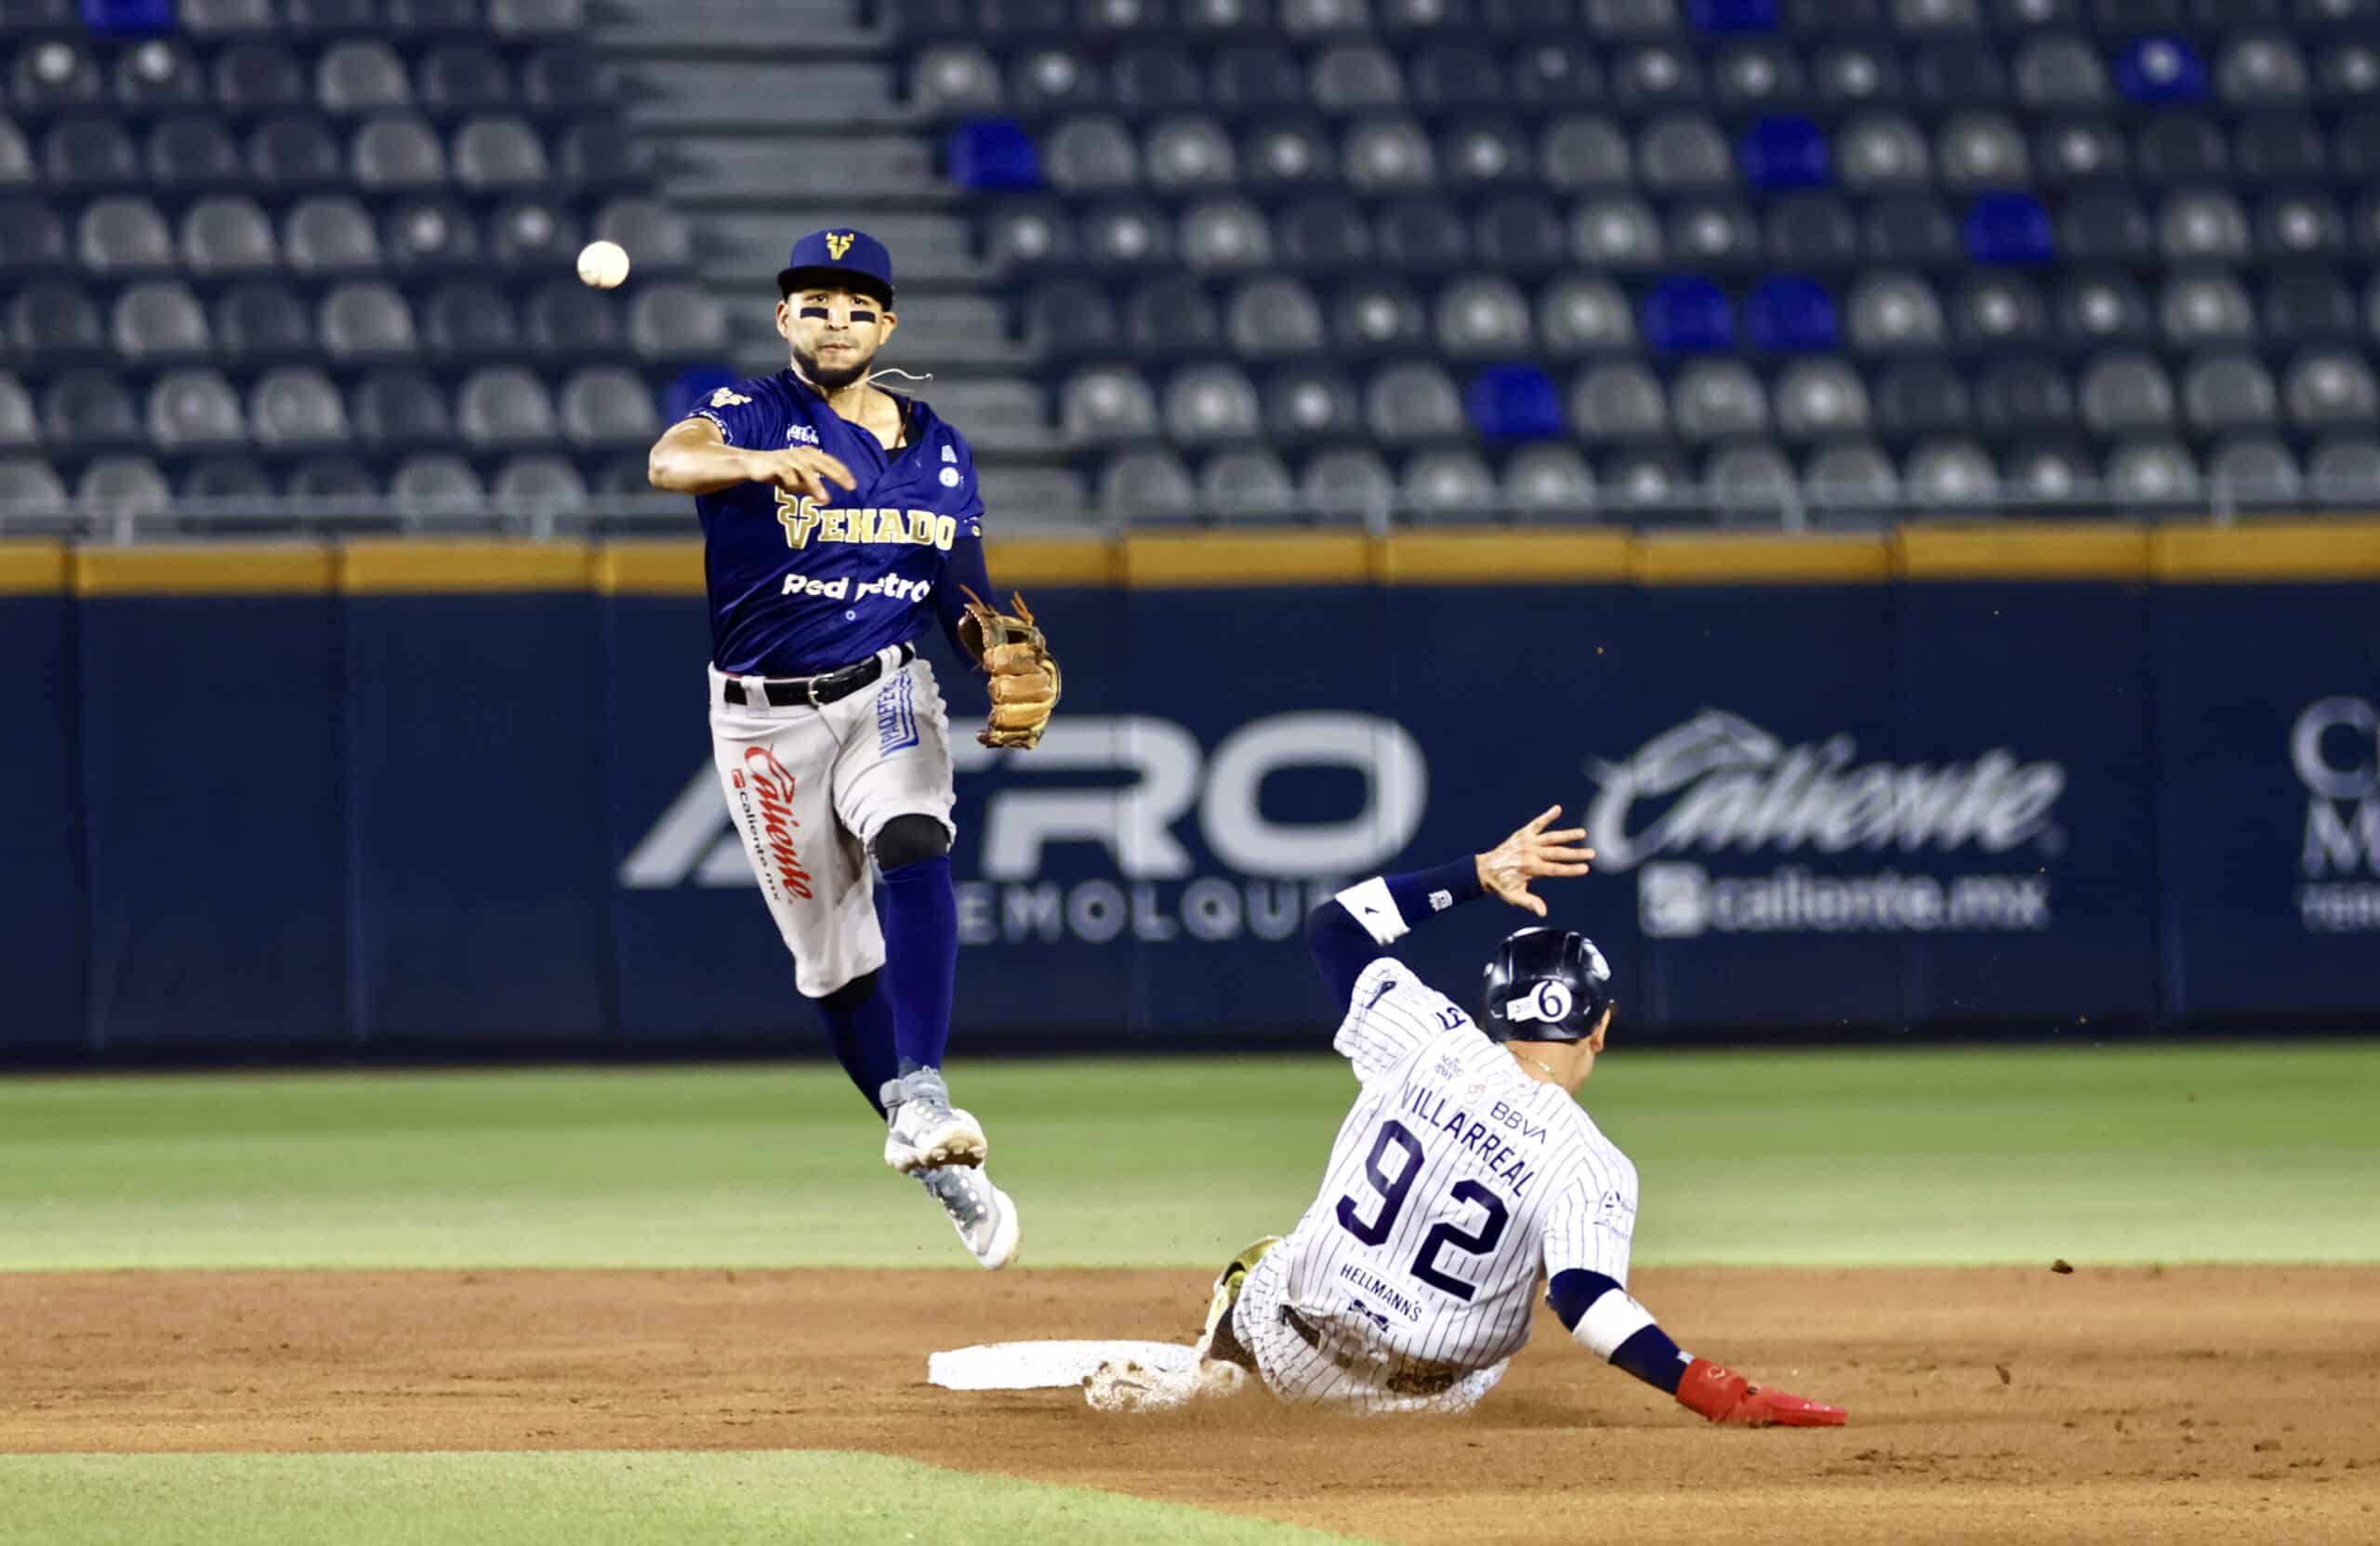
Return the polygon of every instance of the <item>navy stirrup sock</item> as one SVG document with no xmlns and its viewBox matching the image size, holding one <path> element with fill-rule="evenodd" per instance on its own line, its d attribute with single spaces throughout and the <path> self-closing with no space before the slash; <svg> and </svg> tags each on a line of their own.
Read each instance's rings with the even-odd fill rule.
<svg viewBox="0 0 2380 1546">
<path fill-rule="evenodd" d="M 896 1077 L 893 1009 L 879 974 L 872 974 L 816 1001 L 826 1026 L 828 1040 L 838 1061 L 869 1104 L 882 1114 L 879 1094 L 882 1086 Z"/>
<path fill-rule="evenodd" d="M 884 918 L 887 958 L 881 983 L 892 1007 L 892 1037 L 901 1075 L 921 1066 L 940 1066 L 948 1041 L 959 945 L 957 911 L 950 857 L 945 854 L 906 864 L 883 874 L 885 892 Z"/>
</svg>

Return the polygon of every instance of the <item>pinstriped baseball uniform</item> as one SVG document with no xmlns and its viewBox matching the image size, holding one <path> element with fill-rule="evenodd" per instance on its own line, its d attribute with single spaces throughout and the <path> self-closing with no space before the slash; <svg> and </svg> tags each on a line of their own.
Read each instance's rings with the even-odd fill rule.
<svg viewBox="0 0 2380 1546">
<path fill-rule="evenodd" d="M 1363 971 L 1332 1045 L 1352 1063 L 1362 1091 L 1337 1135 L 1322 1191 L 1293 1231 L 1255 1266 L 1233 1311 L 1233 1329 L 1252 1354 L 1268 1387 L 1286 1400 L 1342 1405 L 1374 1412 L 1468 1410 L 1491 1389 L 1529 1336 L 1533 1305 L 1547 1276 L 1576 1268 L 1625 1282 L 1637 1199 L 1636 1169 L 1565 1090 L 1532 1079 L 1459 1008 L 1393 957 L 1381 957 Z"/>
</svg>

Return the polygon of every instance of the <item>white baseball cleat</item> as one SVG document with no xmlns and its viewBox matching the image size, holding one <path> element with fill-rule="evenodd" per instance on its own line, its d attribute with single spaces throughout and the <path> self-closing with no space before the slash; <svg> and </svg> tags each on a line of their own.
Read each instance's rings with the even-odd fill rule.
<svg viewBox="0 0 2380 1546">
<path fill-rule="evenodd" d="M 1013 1199 L 991 1183 L 986 1172 L 979 1167 L 945 1166 L 927 1169 L 917 1175 L 919 1182 L 942 1206 L 964 1245 L 985 1270 L 998 1270 L 1013 1262 L 1021 1244 L 1021 1221 Z"/>
<path fill-rule="evenodd" d="M 980 1167 L 987 1156 L 988 1142 L 980 1125 L 970 1112 L 952 1106 L 944 1078 L 937 1068 L 926 1067 L 884 1084 L 879 1097 L 890 1115 L 883 1157 L 887 1166 L 903 1174 L 917 1175 L 930 1169 L 949 1166 Z"/>
<path fill-rule="evenodd" d="M 1188 1368 L 1174 1370 L 1156 1368 L 1132 1361 L 1107 1360 L 1081 1381 L 1087 1403 L 1094 1410 L 1115 1413 L 1142 1413 L 1177 1409 L 1196 1400 L 1235 1395 L 1245 1388 L 1249 1373 L 1235 1364 L 1203 1359 Z"/>
</svg>

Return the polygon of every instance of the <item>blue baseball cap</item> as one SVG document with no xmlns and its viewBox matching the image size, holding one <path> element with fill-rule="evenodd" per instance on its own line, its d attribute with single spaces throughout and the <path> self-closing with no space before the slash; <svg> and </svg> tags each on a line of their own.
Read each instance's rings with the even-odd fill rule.
<svg viewBox="0 0 2380 1546">
<path fill-rule="evenodd" d="M 893 280 L 891 256 L 882 242 L 854 230 L 826 230 L 807 234 L 792 244 L 787 266 L 777 275 L 781 297 L 806 284 L 831 284 L 874 294 L 889 309 L 893 297 Z"/>
</svg>

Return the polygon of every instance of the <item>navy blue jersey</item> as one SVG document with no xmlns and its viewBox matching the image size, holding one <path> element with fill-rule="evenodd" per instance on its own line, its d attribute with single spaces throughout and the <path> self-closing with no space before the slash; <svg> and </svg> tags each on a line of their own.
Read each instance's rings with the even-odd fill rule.
<svg viewBox="0 0 2380 1546">
<path fill-rule="evenodd" d="M 950 629 L 963 608 L 960 585 L 989 597 L 982 547 L 983 509 L 971 447 L 922 402 L 903 398 L 906 430 L 900 448 L 888 451 L 874 433 L 839 415 L 790 369 L 715 390 L 693 414 L 716 425 L 727 444 L 750 451 L 814 447 L 843 461 L 857 482 L 853 491 L 828 483 L 829 504 L 805 499 L 766 484 L 745 482 L 696 498 L 704 536 L 715 666 L 732 674 L 793 677 L 834 669 L 919 635 L 937 617 Z"/>
</svg>

